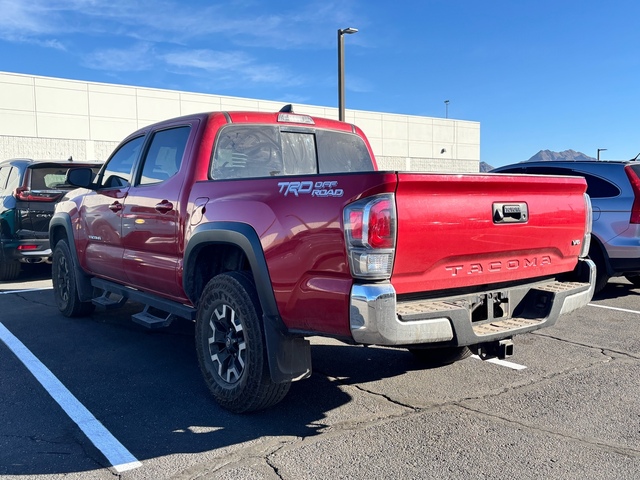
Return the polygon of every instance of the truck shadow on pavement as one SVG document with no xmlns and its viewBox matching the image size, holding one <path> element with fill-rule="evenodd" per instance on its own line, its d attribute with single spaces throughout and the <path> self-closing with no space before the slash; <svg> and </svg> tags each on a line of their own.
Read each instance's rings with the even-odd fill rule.
<svg viewBox="0 0 640 480">
<path fill-rule="evenodd" d="M 95 312 L 91 318 L 69 319 L 57 314 L 13 322 L 4 322 L 58 378 L 95 417 L 140 461 L 177 454 L 210 452 L 208 457 L 219 457 L 246 442 L 268 443 L 270 437 L 310 437 L 321 433 L 337 419 L 328 417 L 329 413 L 353 401 L 346 385 L 397 376 L 421 367 L 407 351 L 342 345 L 313 345 L 312 352 L 315 370 L 310 379 L 294 383 L 288 395 L 281 403 L 266 411 L 245 415 L 232 414 L 219 407 L 210 395 L 200 374 L 195 351 L 193 324 L 181 321 L 161 331 L 149 331 L 134 324 L 129 318 L 130 312 Z M 25 462 L 23 458 L 10 458 L 1 473 L 8 475 L 59 474 L 87 471 L 109 466 L 108 462 L 73 423 L 54 407 L 50 422 L 66 425 L 65 434 L 37 431 L 43 428 L 35 419 L 27 424 L 44 442 L 47 437 L 55 437 L 57 452 L 63 452 L 67 443 L 68 455 L 35 455 Z M 19 415 L 18 399 L 0 406 L 0 417 Z M 32 332 L 38 332 L 38 338 L 31 339 Z M 45 394 L 45 403 L 53 401 Z M 23 455 L 15 451 L 10 455 Z"/>
<path fill-rule="evenodd" d="M 633 295 L 638 295 L 638 287 L 635 287 L 633 284 L 626 282 L 626 280 L 614 278 L 607 283 L 603 290 L 594 295 L 593 300 L 605 300 L 618 298 Z"/>
</svg>

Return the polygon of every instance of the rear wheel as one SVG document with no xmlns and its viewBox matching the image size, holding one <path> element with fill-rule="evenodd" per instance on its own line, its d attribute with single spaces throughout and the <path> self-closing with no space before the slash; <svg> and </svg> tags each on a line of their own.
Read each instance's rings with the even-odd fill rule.
<svg viewBox="0 0 640 480">
<path fill-rule="evenodd" d="M 82 302 L 79 298 L 77 288 L 77 282 L 71 254 L 66 241 L 62 240 L 57 243 L 53 253 L 52 264 L 52 278 L 54 297 L 57 306 L 62 314 L 68 317 L 84 316 L 90 314 L 95 309 L 95 305 L 90 302 Z"/>
<path fill-rule="evenodd" d="M 202 293 L 196 321 L 196 349 L 201 370 L 208 388 L 218 403 L 226 409 L 236 413 L 242 413 L 264 409 L 276 404 L 284 398 L 290 388 L 290 382 L 275 383 L 271 380 L 262 321 L 262 312 L 252 277 L 238 271 L 215 276 L 207 285 Z"/>
<path fill-rule="evenodd" d="M 21 270 L 21 266 L 19 262 L 15 261 L 10 261 L 0 260 L 0 281 L 8 281 L 16 279 L 19 275 Z"/>
<path fill-rule="evenodd" d="M 472 354 L 471 350 L 467 346 L 463 347 L 452 347 L 430 348 L 408 348 L 409 352 L 418 360 L 423 363 L 434 366 L 448 365 L 467 358 Z"/>
<path fill-rule="evenodd" d="M 596 275 L 595 288 L 594 293 L 597 293 L 604 289 L 608 282 L 609 276 L 607 272 L 607 268 L 604 255 L 598 245 L 593 245 L 589 252 L 589 257 L 594 263 L 596 267 Z"/>
</svg>

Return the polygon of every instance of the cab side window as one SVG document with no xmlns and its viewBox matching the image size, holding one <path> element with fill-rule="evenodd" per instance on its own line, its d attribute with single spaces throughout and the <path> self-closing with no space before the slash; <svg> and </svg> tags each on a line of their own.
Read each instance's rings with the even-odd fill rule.
<svg viewBox="0 0 640 480">
<path fill-rule="evenodd" d="M 113 154 L 105 165 L 97 181 L 98 185 L 103 188 L 121 188 L 130 186 L 132 178 L 132 173 L 134 165 L 139 156 L 144 140 L 144 136 L 140 136 L 129 141 L 123 145 Z"/>
<path fill-rule="evenodd" d="M 153 136 L 149 149 L 145 157 L 139 185 L 147 185 L 159 183 L 174 176 L 179 170 L 187 143 L 191 129 L 188 125 L 183 127 L 173 128 L 156 132 Z"/>
</svg>

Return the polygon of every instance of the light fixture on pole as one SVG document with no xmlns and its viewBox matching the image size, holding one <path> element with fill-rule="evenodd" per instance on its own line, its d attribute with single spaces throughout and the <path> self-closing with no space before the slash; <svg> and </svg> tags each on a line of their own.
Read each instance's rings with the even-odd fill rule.
<svg viewBox="0 0 640 480">
<path fill-rule="evenodd" d="M 608 149 L 604 148 L 598 148 L 597 151 L 597 161 L 600 161 L 600 153 L 601 151 L 605 151 Z"/>
<path fill-rule="evenodd" d="M 444 101 L 445 105 L 445 118 L 448 118 L 448 108 L 450 101 L 448 100 L 446 100 Z"/>
<path fill-rule="evenodd" d="M 353 34 L 358 32 L 358 29 L 349 27 L 344 29 L 338 29 L 337 33 L 338 35 L 338 98 L 339 118 L 340 122 L 345 120 L 345 107 L 344 74 L 344 49 L 343 34 Z"/>
</svg>

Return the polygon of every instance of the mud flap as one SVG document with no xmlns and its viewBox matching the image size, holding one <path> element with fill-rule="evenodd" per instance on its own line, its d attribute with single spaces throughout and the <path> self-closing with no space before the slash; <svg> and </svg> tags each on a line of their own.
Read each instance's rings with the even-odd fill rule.
<svg viewBox="0 0 640 480">
<path fill-rule="evenodd" d="M 282 321 L 264 315 L 263 320 L 270 372 L 271 377 L 273 382 L 280 383 L 299 380 L 307 378 L 311 375 L 311 362 L 310 345 L 309 341 L 303 338 L 284 334 L 275 326 Z"/>
</svg>

